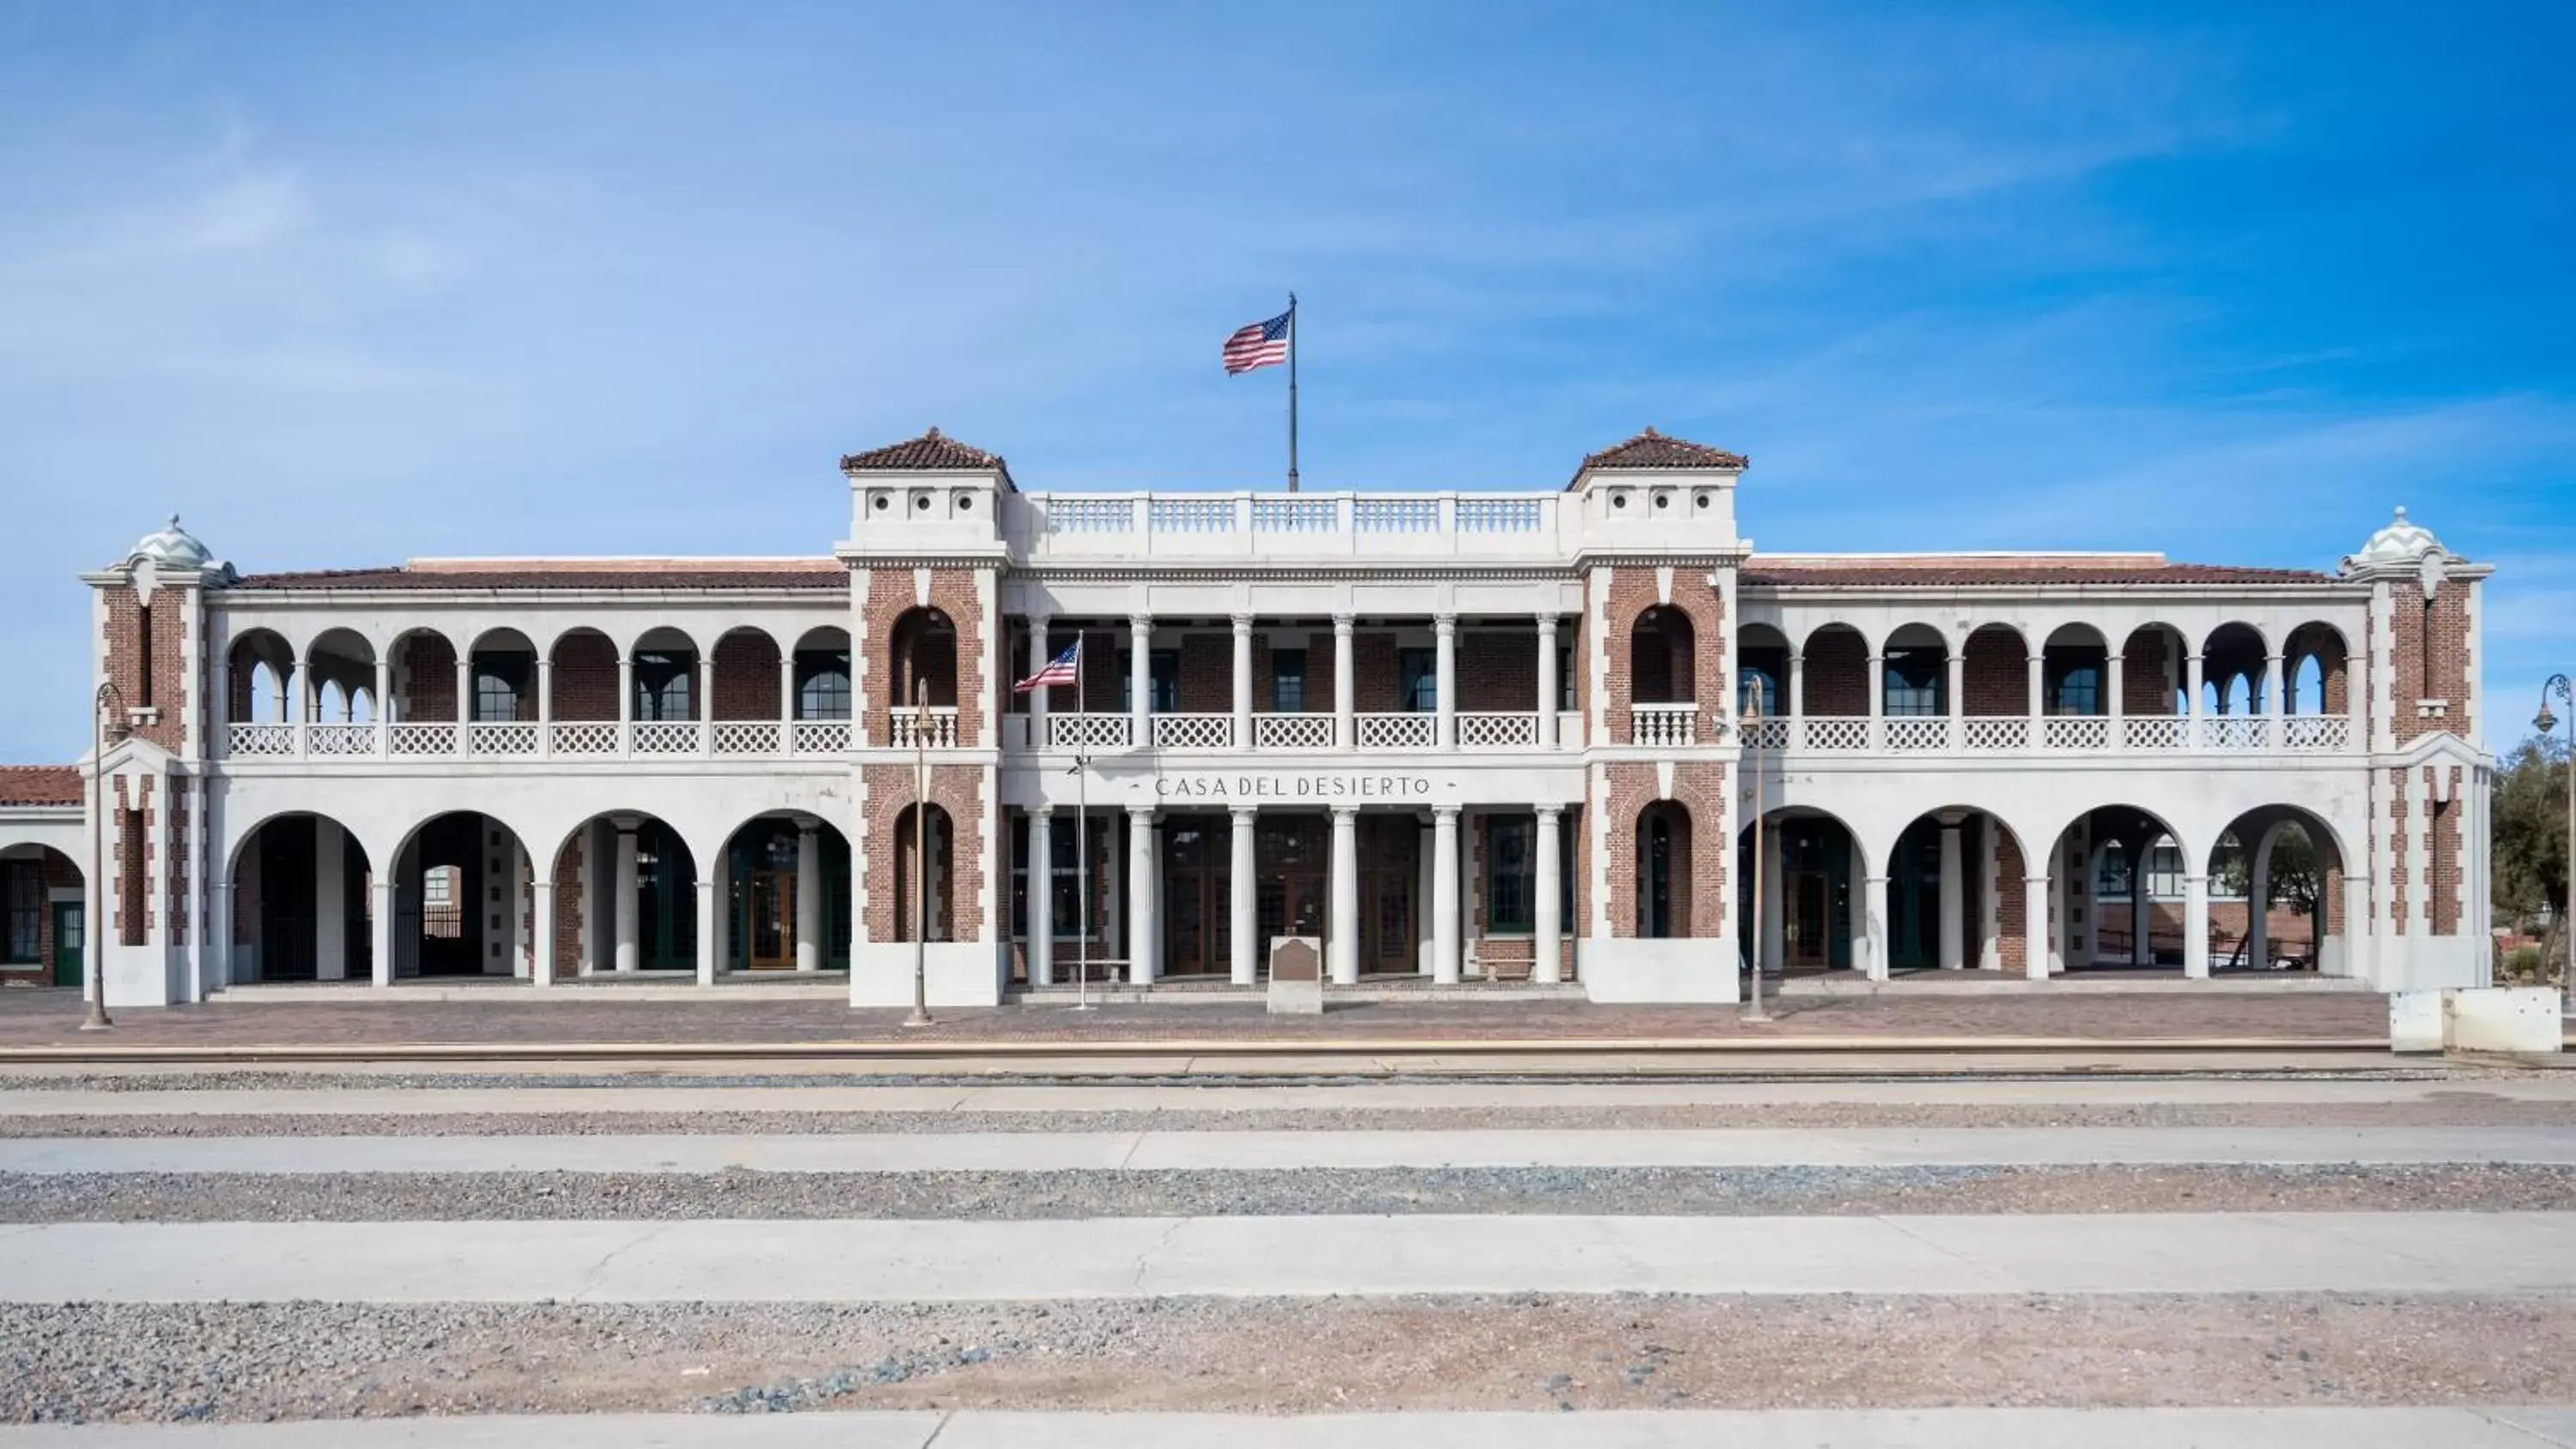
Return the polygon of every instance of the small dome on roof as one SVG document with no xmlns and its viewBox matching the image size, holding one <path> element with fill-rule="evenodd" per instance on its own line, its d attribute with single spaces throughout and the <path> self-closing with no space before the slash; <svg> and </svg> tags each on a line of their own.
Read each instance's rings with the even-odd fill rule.
<svg viewBox="0 0 2576 1449">
<path fill-rule="evenodd" d="M 2412 564 L 2429 553 L 2449 553 L 2431 531 L 2409 520 L 2406 509 L 2401 506 L 2395 509 L 2393 521 L 2373 534 L 2360 551 L 2346 560 L 2347 570 L 2393 564 Z"/>
<path fill-rule="evenodd" d="M 205 568 L 211 562 L 211 553 L 203 543 L 181 527 L 179 516 L 173 513 L 164 529 L 148 535 L 138 541 L 126 561 L 129 566 L 147 560 L 162 568 L 193 571 Z"/>
</svg>

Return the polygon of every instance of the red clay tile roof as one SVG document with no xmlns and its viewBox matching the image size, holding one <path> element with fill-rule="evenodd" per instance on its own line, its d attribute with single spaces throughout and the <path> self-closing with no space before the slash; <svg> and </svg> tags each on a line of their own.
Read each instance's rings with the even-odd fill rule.
<svg viewBox="0 0 2576 1449">
<path fill-rule="evenodd" d="M 2169 563 L 2157 555 L 1996 558 L 1926 556 L 1918 559 L 1750 558 L 1739 571 L 1739 582 L 1759 587 L 1936 587 L 2002 585 L 2186 585 L 2311 584 L 2333 581 L 2330 575 L 2312 571 L 2254 567 Z"/>
<path fill-rule="evenodd" d="M 867 471 L 994 470 L 1007 474 L 1007 467 L 1001 456 L 964 444 L 932 427 L 919 437 L 844 457 L 841 462 L 843 472 Z"/>
<path fill-rule="evenodd" d="M 82 778 L 78 768 L 69 766 L 0 766 L 0 806 L 76 806 L 83 803 Z"/>
<path fill-rule="evenodd" d="M 848 574 L 841 564 L 831 559 L 759 561 L 638 560 L 540 560 L 436 561 L 381 568 L 269 573 L 243 576 L 234 587 L 251 589 L 379 591 L 401 590 L 568 590 L 661 589 L 708 590 L 798 589 L 834 590 L 847 588 Z"/>
<path fill-rule="evenodd" d="M 1664 435 L 1650 427 L 1615 446 L 1586 456 L 1577 473 L 1593 469 L 1745 469 L 1749 461 L 1746 456 Z"/>
</svg>

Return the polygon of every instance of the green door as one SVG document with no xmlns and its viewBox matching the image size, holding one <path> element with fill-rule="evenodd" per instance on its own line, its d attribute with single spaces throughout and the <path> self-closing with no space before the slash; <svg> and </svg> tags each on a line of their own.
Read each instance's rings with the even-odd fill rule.
<svg viewBox="0 0 2576 1449">
<path fill-rule="evenodd" d="M 84 954 L 87 942 L 85 904 L 79 901 L 60 901 L 52 904 L 54 985 L 80 987 L 84 982 Z"/>
</svg>

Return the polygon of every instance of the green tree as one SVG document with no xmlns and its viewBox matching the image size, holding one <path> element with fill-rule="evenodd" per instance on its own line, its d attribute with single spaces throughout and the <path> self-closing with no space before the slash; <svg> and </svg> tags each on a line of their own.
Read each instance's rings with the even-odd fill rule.
<svg viewBox="0 0 2576 1449">
<path fill-rule="evenodd" d="M 2552 958 L 2567 937 L 2568 877 L 2567 763 L 2564 743 L 2537 735 L 2524 741 L 2505 758 L 2495 777 L 2491 816 L 2492 904 L 2499 918 L 2526 927 L 2547 911 L 2550 926 L 2544 944 L 2544 960 Z"/>
</svg>

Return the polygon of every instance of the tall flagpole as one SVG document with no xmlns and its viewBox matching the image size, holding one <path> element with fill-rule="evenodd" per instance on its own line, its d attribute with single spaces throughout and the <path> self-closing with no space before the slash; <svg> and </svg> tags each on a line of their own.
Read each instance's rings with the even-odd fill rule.
<svg viewBox="0 0 2576 1449">
<path fill-rule="evenodd" d="M 1288 342 L 1288 491 L 1293 494 L 1299 491 L 1299 472 L 1297 464 L 1298 433 L 1297 414 L 1297 353 L 1298 335 L 1297 300 L 1292 290 L 1288 300 L 1289 333 Z"/>
</svg>

